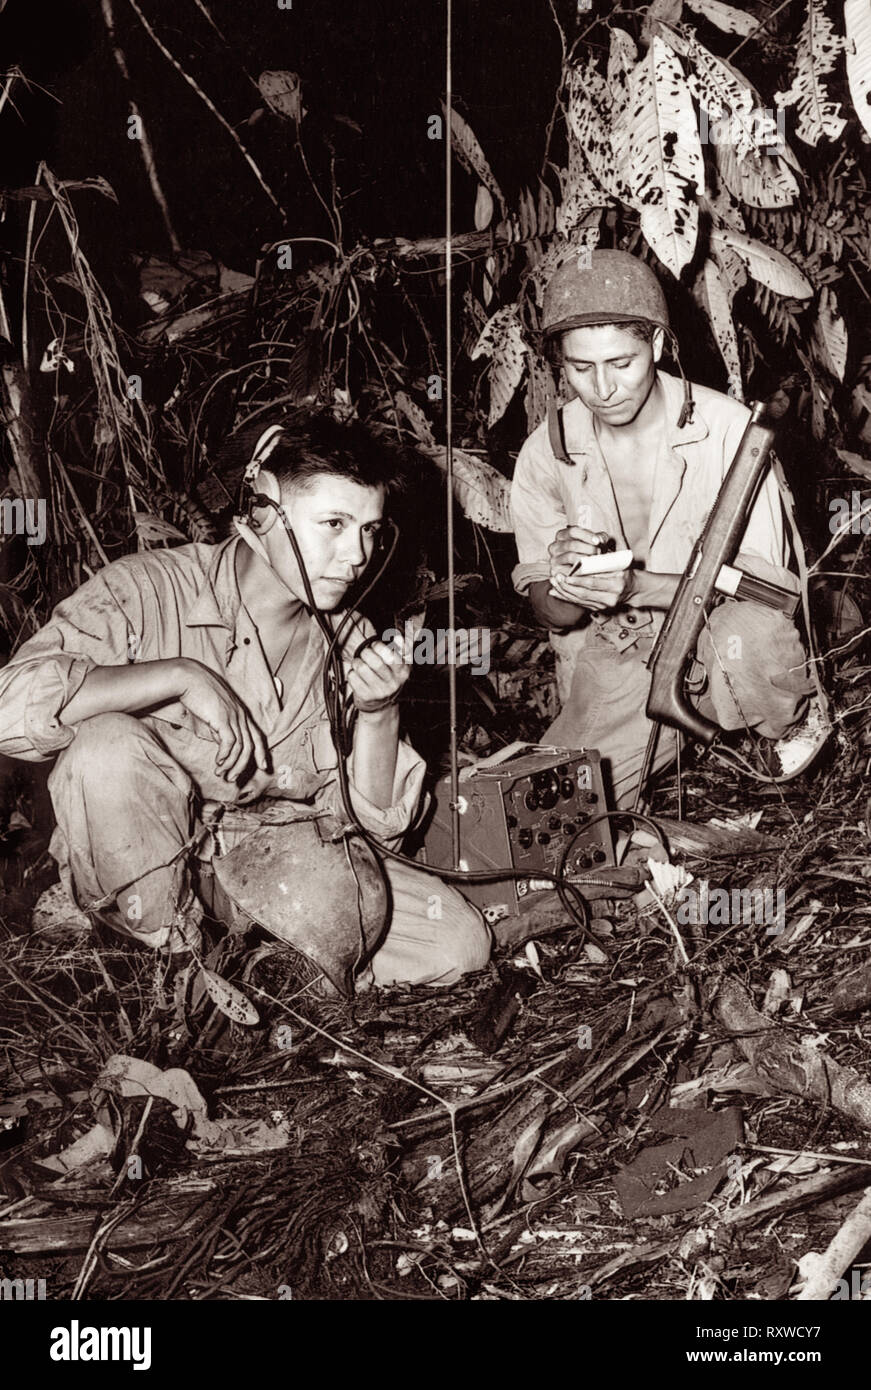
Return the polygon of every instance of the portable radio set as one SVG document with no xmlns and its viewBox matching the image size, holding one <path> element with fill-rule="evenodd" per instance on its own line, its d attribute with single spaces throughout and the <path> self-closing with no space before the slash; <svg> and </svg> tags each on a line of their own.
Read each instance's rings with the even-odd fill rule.
<svg viewBox="0 0 871 1390">
<path fill-rule="evenodd" d="M 557 875 L 568 849 L 564 872 L 568 880 L 584 877 L 583 893 L 586 898 L 609 893 L 607 885 L 599 887 L 586 881 L 616 863 L 609 819 L 593 819 L 608 810 L 598 752 L 539 745 L 515 744 L 492 757 L 460 770 L 458 810 L 459 834 L 459 869 L 466 872 L 494 872 L 493 882 L 467 882 L 462 892 L 479 907 L 491 926 L 507 917 L 522 916 L 545 898 L 558 899 L 553 883 L 539 878 L 542 873 Z M 426 830 L 420 858 L 430 867 L 453 869 L 450 777 L 442 777 L 435 787 L 435 810 Z M 525 875 L 518 878 L 498 878 L 499 871 Z"/>
</svg>

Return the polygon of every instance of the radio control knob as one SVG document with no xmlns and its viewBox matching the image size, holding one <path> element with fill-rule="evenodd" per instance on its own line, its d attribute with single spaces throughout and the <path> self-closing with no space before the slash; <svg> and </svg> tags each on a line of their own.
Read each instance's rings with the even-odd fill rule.
<svg viewBox="0 0 871 1390">
<path fill-rule="evenodd" d="M 541 845 L 547 845 L 550 841 L 550 835 L 546 832 L 540 832 L 537 837 L 538 841 Z"/>
<path fill-rule="evenodd" d="M 524 803 L 527 809 L 531 811 L 537 810 L 539 805 L 539 799 L 538 795 L 534 790 L 526 793 L 524 799 Z"/>
<path fill-rule="evenodd" d="M 568 821 L 563 824 L 562 829 L 564 834 L 569 837 L 573 836 L 576 832 L 577 828 L 573 822 Z"/>
<path fill-rule="evenodd" d="M 518 837 L 519 843 L 523 848 L 528 848 L 533 842 L 533 834 L 531 830 L 527 828 L 523 828 L 520 832 Z"/>
<path fill-rule="evenodd" d="M 574 782 L 569 778 L 564 778 L 560 784 L 560 791 L 563 799 L 570 799 L 574 794 Z"/>
<path fill-rule="evenodd" d="M 551 830 L 558 831 L 561 826 L 561 819 L 557 816 L 551 816 L 548 823 Z"/>
<path fill-rule="evenodd" d="M 510 812 L 506 817 L 506 823 L 509 829 L 513 829 L 517 827 L 518 823 L 518 819 L 516 815 Z"/>
</svg>

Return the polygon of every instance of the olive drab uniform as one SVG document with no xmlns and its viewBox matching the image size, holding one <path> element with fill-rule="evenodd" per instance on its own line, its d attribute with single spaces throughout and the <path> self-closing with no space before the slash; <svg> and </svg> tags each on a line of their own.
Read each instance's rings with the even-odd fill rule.
<svg viewBox="0 0 871 1390">
<path fill-rule="evenodd" d="M 155 948 L 166 945 L 179 914 L 198 914 L 191 886 L 191 856 L 228 852 L 274 811 L 279 800 L 343 818 L 336 755 L 322 694 L 321 674 L 326 642 L 314 618 L 303 608 L 294 620 L 309 629 L 294 681 L 283 691 L 271 673 L 255 626 L 241 600 L 234 564 L 239 535 L 217 545 L 194 544 L 128 556 L 109 565 L 56 607 L 47 624 L 22 646 L 0 674 L 0 753 L 30 761 L 57 758 L 48 783 L 58 824 L 50 846 L 69 891 L 83 909 L 106 899 L 104 914 L 113 926 Z M 267 738 L 272 770 L 256 770 L 243 785 L 224 781 L 215 770 L 216 742 L 179 702 L 139 716 L 107 712 L 68 728 L 58 717 L 92 668 L 181 657 L 194 659 L 218 674 L 237 694 Z M 479 913 L 452 888 L 413 867 L 388 861 L 385 866 L 393 904 L 387 934 L 370 962 L 369 982 L 449 983 L 487 963 L 491 939 Z M 366 800 L 355 783 L 353 752 L 347 765 L 353 810 L 365 828 L 390 847 L 397 847 L 420 809 L 425 764 L 405 740 L 399 742 L 391 805 L 383 809 Z M 205 833 L 204 810 L 220 811 L 220 836 Z M 347 643 L 372 629 L 359 618 Z"/>
<path fill-rule="evenodd" d="M 596 748 L 608 762 L 616 806 L 632 805 L 650 729 L 645 710 L 649 686 L 648 660 L 665 616 L 663 612 L 626 606 L 608 614 L 589 613 L 573 631 L 550 634 L 556 653 L 561 712 L 542 739 L 559 746 Z M 726 729 L 751 727 L 764 737 L 779 738 L 801 717 L 812 687 L 806 672 L 806 656 L 795 625 L 779 611 L 729 598 L 713 610 L 697 646 L 694 687 L 698 708 Z M 667 422 L 656 464 L 644 566 L 653 573 L 682 574 L 750 418 L 746 407 L 721 393 L 694 384 L 692 419 L 679 423 L 686 396 L 682 382 L 660 370 L 656 376 L 664 393 Z M 591 414 L 578 398 L 564 407 L 562 424 L 570 466 L 556 458 L 545 421 L 528 437 L 519 454 L 511 490 L 511 509 L 519 561 L 511 577 L 520 594 L 550 575 L 548 548 L 561 528 L 574 524 L 615 537 L 618 548 L 627 546 L 616 501 Z M 735 563 L 740 569 L 798 592 L 798 581 L 788 568 L 789 558 L 777 485 L 769 472 L 749 518 Z M 662 731 L 655 767 L 664 766 L 674 755 L 674 731 Z"/>
</svg>

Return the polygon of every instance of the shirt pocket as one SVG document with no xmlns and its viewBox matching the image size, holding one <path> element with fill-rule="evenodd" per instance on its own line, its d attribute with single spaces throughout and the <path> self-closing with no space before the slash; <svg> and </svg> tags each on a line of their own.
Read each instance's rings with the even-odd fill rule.
<svg viewBox="0 0 871 1390">
<path fill-rule="evenodd" d="M 310 752 L 312 766 L 315 771 L 321 773 L 337 770 L 338 758 L 329 723 L 323 719 L 308 728 L 306 739 Z"/>
</svg>

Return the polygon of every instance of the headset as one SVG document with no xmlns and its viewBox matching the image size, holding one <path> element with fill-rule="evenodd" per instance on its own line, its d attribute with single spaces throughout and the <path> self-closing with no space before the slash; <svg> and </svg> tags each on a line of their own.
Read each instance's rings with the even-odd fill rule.
<svg viewBox="0 0 871 1390">
<path fill-rule="evenodd" d="M 354 610 L 349 610 L 334 630 L 316 604 L 305 564 L 285 507 L 254 488 L 254 479 L 284 433 L 281 425 L 271 425 L 259 438 L 244 473 L 240 490 L 240 510 L 246 512 L 248 524 L 254 508 L 268 507 L 277 512 L 289 540 L 302 580 L 308 606 L 327 643 L 322 670 L 322 691 L 331 733 L 337 754 L 337 769 L 342 807 L 349 826 L 361 837 L 377 857 L 392 859 L 438 878 L 459 884 L 528 877 L 528 871 L 511 868 L 474 872 L 430 866 L 383 845 L 362 826 L 352 806 L 347 771 L 347 759 L 350 755 L 354 720 L 353 696 L 345 694 L 345 675 L 339 648 L 348 625 L 354 621 Z M 588 905 L 577 886 L 585 880 L 576 876 L 572 883 L 566 878 L 566 868 L 576 835 L 567 844 L 556 874 L 536 869 L 536 877 L 553 881 L 562 906 L 585 937 L 611 959 L 601 941 L 590 933 Z M 584 825 L 584 834 L 595 821 L 610 819 L 631 819 L 644 825 L 654 833 L 663 847 L 667 848 L 663 833 L 653 820 L 637 811 L 602 812 Z M 393 557 L 399 537 L 399 528 L 388 518 L 391 540 L 376 571 L 356 600 L 361 604 L 380 579 Z M 355 659 L 368 644 L 379 639 L 372 637 L 363 641 L 354 652 Z M 602 883 L 602 875 L 597 875 L 590 882 Z"/>
</svg>

